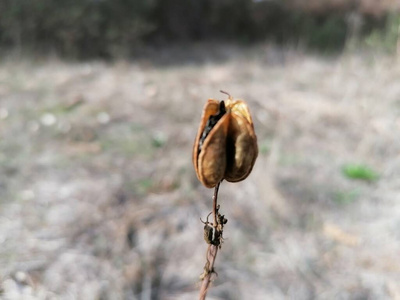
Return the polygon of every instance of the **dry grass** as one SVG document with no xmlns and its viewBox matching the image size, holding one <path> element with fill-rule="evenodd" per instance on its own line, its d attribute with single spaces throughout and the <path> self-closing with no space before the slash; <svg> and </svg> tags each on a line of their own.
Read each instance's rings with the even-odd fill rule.
<svg viewBox="0 0 400 300">
<path fill-rule="evenodd" d="M 29 60 L 3 60 L 0 65 L 0 280 L 4 299 L 71 299 L 196 299 L 198 290 L 198 277 L 202 271 L 206 246 L 203 240 L 203 224 L 199 221 L 210 212 L 212 191 L 198 184 L 191 163 L 191 148 L 204 102 L 208 97 L 225 98 L 218 91 L 223 88 L 235 97 L 246 99 L 253 114 L 261 152 L 251 175 L 246 181 L 235 184 L 223 183 L 220 192 L 221 211 L 229 220 L 224 233 L 225 240 L 216 265 L 218 275 L 208 299 L 400 299 L 400 235 L 400 180 L 400 116 L 400 64 L 391 58 L 377 55 L 346 55 L 329 59 L 264 45 L 248 49 L 234 47 L 205 45 L 184 50 L 173 49 L 133 62 L 101 63 L 69 63 L 53 60 L 34 63 Z M 354 181 L 342 175 L 341 168 L 345 163 L 364 163 L 380 173 L 380 179 L 375 182 Z"/>
</svg>

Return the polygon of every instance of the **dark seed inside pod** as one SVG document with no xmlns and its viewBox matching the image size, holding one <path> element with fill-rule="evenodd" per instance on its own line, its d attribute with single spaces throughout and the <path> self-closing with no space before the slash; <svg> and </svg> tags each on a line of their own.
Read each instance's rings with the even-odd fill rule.
<svg viewBox="0 0 400 300">
<path fill-rule="evenodd" d="M 202 147 L 203 144 L 208 135 L 212 129 L 222 117 L 226 112 L 225 104 L 223 100 L 222 102 L 221 100 L 218 113 L 214 115 L 211 115 L 207 121 L 199 141 L 198 148 L 198 155 L 200 154 Z"/>
</svg>

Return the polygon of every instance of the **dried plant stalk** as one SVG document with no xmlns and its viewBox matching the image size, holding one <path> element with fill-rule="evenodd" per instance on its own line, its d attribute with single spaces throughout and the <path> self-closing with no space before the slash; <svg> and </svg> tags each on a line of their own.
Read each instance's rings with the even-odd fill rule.
<svg viewBox="0 0 400 300">
<path fill-rule="evenodd" d="M 220 91 L 228 96 L 228 99 L 220 101 L 212 99 L 208 100 L 204 108 L 200 124 L 193 148 L 193 162 L 197 177 L 203 185 L 209 188 L 215 187 L 213 199 L 213 223 L 208 221 L 209 214 L 204 224 L 204 238 L 208 245 L 204 270 L 200 278 L 202 281 L 199 300 L 205 299 L 212 280 L 213 274 L 217 274 L 214 270 L 214 265 L 218 251 L 223 241 L 223 228 L 227 221 L 224 215 L 221 215 L 219 211 L 220 207 L 217 203 L 218 192 L 221 181 L 225 179 L 230 182 L 236 182 L 244 180 L 250 173 L 253 167 L 258 154 L 257 138 L 255 133 L 252 119 L 246 102 L 242 100 L 234 100 L 228 92 Z"/>
<path fill-rule="evenodd" d="M 219 240 L 217 245 L 210 243 L 207 249 L 206 256 L 206 263 L 204 267 L 204 272 L 200 277 L 202 280 L 200 291 L 199 299 L 202 300 L 206 299 L 207 292 L 210 286 L 212 279 L 213 274 L 215 273 L 214 269 L 214 265 L 218 251 L 219 246 L 220 248 Z M 217 206 L 218 194 L 220 182 L 215 186 L 213 198 L 213 211 L 212 211 L 214 223 L 213 224 L 214 230 L 214 234 L 218 229 L 218 210 Z M 222 238 L 222 231 L 221 236 Z"/>
<path fill-rule="evenodd" d="M 200 290 L 199 300 L 205 300 L 209 288 L 212 280 L 212 276 L 215 272 L 213 268 L 214 267 L 214 263 L 217 255 L 218 250 L 218 246 L 213 245 L 209 245 L 207 251 L 206 255 L 207 262 L 205 267 L 204 268 L 204 272 L 202 276 L 203 278 Z"/>
</svg>

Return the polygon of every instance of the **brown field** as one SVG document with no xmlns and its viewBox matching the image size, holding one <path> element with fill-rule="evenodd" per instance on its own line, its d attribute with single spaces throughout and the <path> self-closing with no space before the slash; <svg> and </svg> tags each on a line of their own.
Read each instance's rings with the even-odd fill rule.
<svg viewBox="0 0 400 300">
<path fill-rule="evenodd" d="M 206 251 L 201 221 L 211 210 L 212 190 L 204 188 L 196 179 L 191 160 L 192 145 L 206 98 L 224 99 L 221 89 L 247 101 L 253 115 L 260 151 L 253 172 L 245 181 L 235 184 L 223 182 L 220 191 L 221 212 L 229 219 L 224 234 L 225 240 L 216 262 L 217 277 L 207 299 L 400 299 L 400 63 L 394 58 L 374 53 L 350 54 L 327 58 L 267 45 L 244 48 L 226 45 L 198 45 L 187 49 L 178 47 L 145 56 L 134 61 L 69 63 L 55 59 L 43 60 L 3 58 L 0 63 L 0 299 L 196 299 Z M 361 163 L 369 166 L 380 174 L 377 181 L 356 180 L 343 176 L 342 167 L 350 163 Z"/>
</svg>

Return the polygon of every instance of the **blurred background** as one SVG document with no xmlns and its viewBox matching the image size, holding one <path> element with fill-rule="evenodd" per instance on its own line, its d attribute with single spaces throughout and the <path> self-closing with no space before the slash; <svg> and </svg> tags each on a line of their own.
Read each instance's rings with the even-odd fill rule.
<svg viewBox="0 0 400 300">
<path fill-rule="evenodd" d="M 218 90 L 226 90 L 235 98 L 245 99 L 252 113 L 259 144 L 259 155 L 252 173 L 246 180 L 235 184 L 223 182 L 220 189 L 221 212 L 228 220 L 224 234 L 225 240 L 216 262 L 217 276 L 207 299 L 400 299 L 400 84 L 400 1 L 351 0 L 257 0 L 78 0 L 60 1 L 2 0 L 0 7 L 0 299 L 196 299 L 207 246 L 203 240 L 203 224 L 199 221 L 211 211 L 213 190 L 203 187 L 197 180 L 191 161 L 192 147 L 204 103 L 209 98 L 226 99 Z"/>
</svg>

